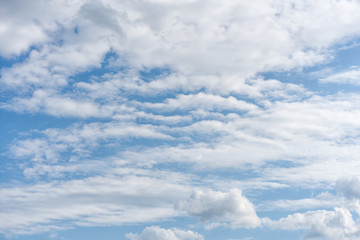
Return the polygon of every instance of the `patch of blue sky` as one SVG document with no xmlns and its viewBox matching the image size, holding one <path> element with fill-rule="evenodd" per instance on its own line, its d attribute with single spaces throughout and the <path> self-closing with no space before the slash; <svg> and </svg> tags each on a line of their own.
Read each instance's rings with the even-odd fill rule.
<svg viewBox="0 0 360 240">
<path fill-rule="evenodd" d="M 1 153 L 0 154 L 0 186 L 4 187 L 10 184 L 16 183 L 20 181 L 23 181 L 25 178 L 22 171 L 19 171 L 19 168 L 17 164 L 14 160 L 14 159 L 8 157 L 7 154 Z M 1 240 L 1 235 L 0 238 Z"/>
<path fill-rule="evenodd" d="M 330 66 L 336 70 L 340 70 L 353 66 L 360 66 L 360 57 L 359 59 L 360 51 L 360 38 L 355 38 L 354 40 L 349 43 L 345 45 L 341 45 L 336 48 L 336 56 L 332 62 L 331 61 Z"/>
<path fill-rule="evenodd" d="M 78 26 L 77 26 L 73 28 L 73 31 L 75 34 L 79 34 L 79 30 Z"/>
</svg>

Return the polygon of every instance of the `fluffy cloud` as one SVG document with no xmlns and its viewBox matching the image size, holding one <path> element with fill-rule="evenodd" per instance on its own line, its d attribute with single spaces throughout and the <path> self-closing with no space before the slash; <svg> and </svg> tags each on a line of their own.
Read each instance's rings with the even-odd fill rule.
<svg viewBox="0 0 360 240">
<path fill-rule="evenodd" d="M 317 211 L 309 211 L 305 213 L 298 213 L 282 218 L 277 221 L 267 220 L 266 224 L 272 228 L 288 230 L 309 230 L 305 237 L 305 239 L 322 239 L 324 238 L 334 240 L 342 239 L 346 240 L 357 239 L 360 237 L 360 230 L 353 218 L 351 214 L 348 209 L 342 208 L 335 208 L 334 211 L 319 210 Z"/>
<path fill-rule="evenodd" d="M 31 84 L 39 86 L 65 84 L 68 77 L 93 67 L 100 67 L 106 53 L 114 50 L 120 58 L 117 65 L 136 68 L 170 66 L 173 70 L 191 74 L 223 74 L 235 73 L 245 78 L 264 71 L 288 69 L 313 65 L 328 59 L 327 48 L 345 38 L 359 34 L 358 25 L 360 20 L 356 13 L 360 7 L 358 1 L 300 1 L 294 0 L 290 2 L 257 0 L 250 3 L 207 1 L 189 1 L 178 3 L 143 1 L 138 2 L 126 1 L 119 2 L 108 0 L 91 2 L 81 1 L 66 5 L 60 2 L 44 3 L 36 0 L 31 8 L 19 1 L 4 6 L 8 16 L 12 16 L 2 28 L 7 37 L 1 39 L 21 39 L 18 48 L 1 48 L 5 55 L 25 51 L 32 45 L 57 35 L 62 44 L 50 40 L 38 50 L 33 50 L 26 62 L 2 71 L 1 81 L 8 85 L 19 86 Z M 22 37 L 16 35 L 22 31 L 17 31 L 11 34 L 5 29 L 20 29 L 36 29 L 37 34 L 24 33 Z M 16 16 L 11 14 L 19 5 L 23 14 Z M 47 8 L 47 15 L 39 14 L 38 10 Z M 4 46 L 18 46 L 13 44 L 0 44 Z"/>
<path fill-rule="evenodd" d="M 203 222 L 211 221 L 228 223 L 233 228 L 251 228 L 260 226 L 261 222 L 256 213 L 254 206 L 247 198 L 243 196 L 241 191 L 237 189 L 233 189 L 228 192 L 221 192 L 209 190 L 207 191 L 196 191 L 185 201 L 183 201 L 178 204 L 178 208 L 185 211 L 190 215 L 198 217 Z"/>
<path fill-rule="evenodd" d="M 74 15 L 78 11 L 82 1 L 67 1 L 65 5 L 63 1 L 58 1 L 58 0 L 49 2 L 45 1 L 34 1 L 30 3 L 24 0 L 17 0 L 13 1 L 2 1 L 0 4 L 1 11 L 0 38 L 0 55 L 7 57 L 11 57 L 25 52 L 32 46 L 38 46 L 42 43 L 50 41 L 54 41 L 52 34 L 61 28 L 60 24 L 63 24 L 72 20 Z"/>
<path fill-rule="evenodd" d="M 143 1 L 142 6 L 133 4 L 132 9 L 138 13 L 137 20 L 141 23 L 127 32 L 130 47 L 135 50 L 135 55 L 130 60 L 132 64 L 157 65 L 168 64 L 184 72 L 206 72 L 210 73 L 239 72 L 245 75 L 260 71 L 275 69 L 284 69 L 299 66 L 307 66 L 326 59 L 322 50 L 346 36 L 351 36 L 359 33 L 357 26 L 359 18 L 354 16 L 349 19 L 349 12 L 355 13 L 355 9 L 360 9 L 357 1 L 319 1 L 315 3 L 311 1 L 293 1 L 285 3 L 281 1 L 264 1 L 260 0 L 249 3 L 208 1 L 204 2 L 200 1 L 166 4 L 158 2 L 151 2 Z M 139 35 L 147 38 L 146 43 L 138 39 Z M 162 11 L 157 10 L 156 18 L 153 13 L 154 9 L 162 9 Z M 324 36 L 318 32 L 325 29 Z"/>
<path fill-rule="evenodd" d="M 126 237 L 131 240 L 203 240 L 204 238 L 199 234 L 195 232 L 188 230 L 187 231 L 175 228 L 169 229 L 159 228 L 161 227 L 156 226 L 152 226 L 144 229 L 142 233 L 140 235 L 131 233 L 126 234 Z"/>
</svg>

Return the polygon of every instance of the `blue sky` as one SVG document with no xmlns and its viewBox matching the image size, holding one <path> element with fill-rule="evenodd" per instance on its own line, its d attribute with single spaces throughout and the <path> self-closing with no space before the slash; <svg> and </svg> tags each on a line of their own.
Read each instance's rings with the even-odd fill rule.
<svg viewBox="0 0 360 240">
<path fill-rule="evenodd" d="M 360 0 L 288 0 L 217 1 L 213 0 L 147 0 L 131 1 L 100 0 L 46 1 L 4 0 L 0 5 L 0 239 L 35 240 L 47 239 L 70 240 L 86 239 L 123 240 L 180 240 L 345 239 L 349 240 L 360 239 L 360 120 Z"/>
</svg>

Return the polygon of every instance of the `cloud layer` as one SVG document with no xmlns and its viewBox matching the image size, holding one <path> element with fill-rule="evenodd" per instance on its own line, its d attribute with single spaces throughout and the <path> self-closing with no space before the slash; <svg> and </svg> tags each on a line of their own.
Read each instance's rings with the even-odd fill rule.
<svg viewBox="0 0 360 240">
<path fill-rule="evenodd" d="M 78 232 L 81 227 L 116 226 L 127 232 L 126 238 L 133 240 L 158 239 L 214 239 L 221 234 L 224 239 L 259 230 L 259 239 L 269 239 L 271 230 L 293 232 L 292 238 L 358 239 L 360 206 L 359 156 L 360 152 L 359 64 L 350 53 L 359 51 L 360 2 L 356 0 L 293 0 L 215 1 L 192 0 L 180 1 L 160 0 L 116 1 L 112 0 L 36 1 L 15 0 L 0 2 L 0 113 L 4 118 L 0 133 L 2 137 L 0 198 L 2 209 L 0 213 L 0 233 L 7 236 L 27 234 L 31 236 L 51 231 L 60 233 L 71 228 Z M 126 226 L 144 224 L 142 233 L 129 233 Z M 230 227 L 232 232 L 221 232 Z M 307 232 L 299 236 L 299 230 Z"/>
</svg>

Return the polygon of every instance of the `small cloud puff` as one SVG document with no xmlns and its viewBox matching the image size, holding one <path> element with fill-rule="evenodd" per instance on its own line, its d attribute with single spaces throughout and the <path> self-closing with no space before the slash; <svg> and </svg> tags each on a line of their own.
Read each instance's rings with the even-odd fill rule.
<svg viewBox="0 0 360 240">
<path fill-rule="evenodd" d="M 167 229 L 161 228 L 158 226 L 153 226 L 149 227 L 146 227 L 140 235 L 131 233 L 126 234 L 126 238 L 130 239 L 131 240 L 204 240 L 203 236 L 195 232 L 188 230 L 187 231 L 178 229 L 177 228 Z"/>
<path fill-rule="evenodd" d="M 194 192 L 188 199 L 179 203 L 178 208 L 185 211 L 190 215 L 198 217 L 202 223 L 203 222 L 211 221 L 216 223 L 211 226 L 223 225 L 233 228 L 253 228 L 261 225 L 261 221 L 257 215 L 253 204 L 248 199 L 243 196 L 241 191 L 237 189 L 232 189 L 228 192 L 211 191 L 213 190 L 203 191 L 199 190 Z"/>
</svg>

